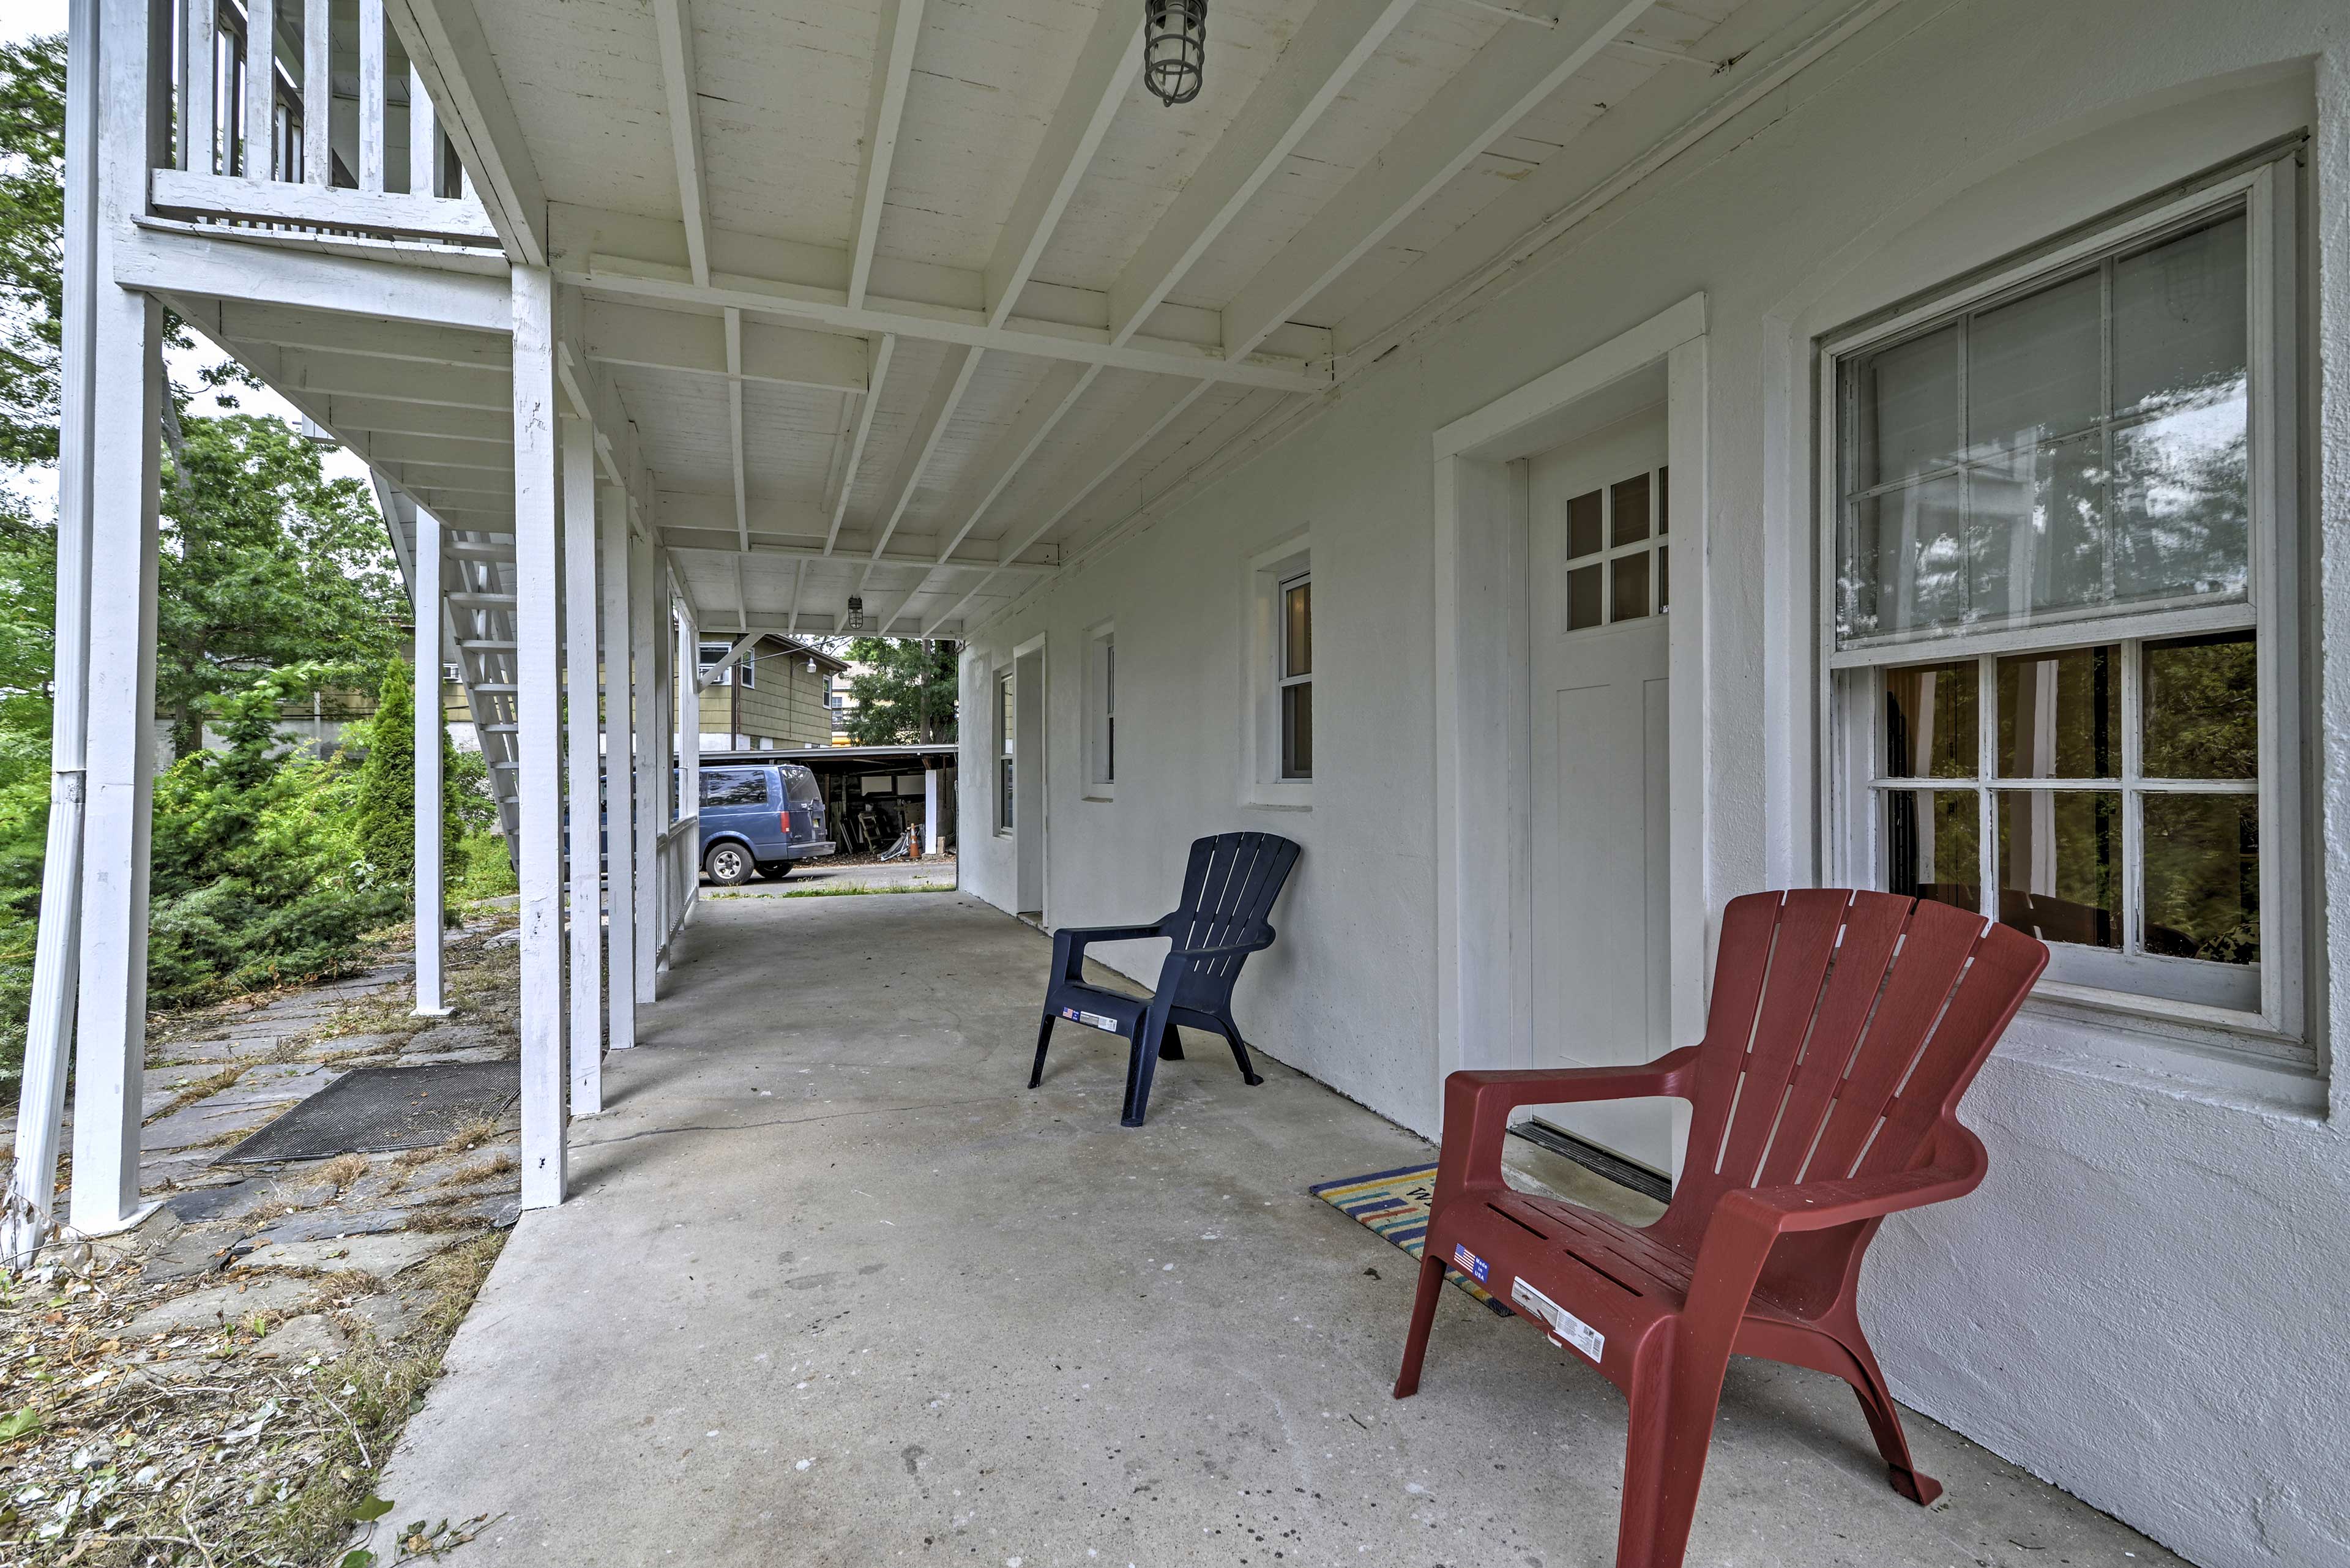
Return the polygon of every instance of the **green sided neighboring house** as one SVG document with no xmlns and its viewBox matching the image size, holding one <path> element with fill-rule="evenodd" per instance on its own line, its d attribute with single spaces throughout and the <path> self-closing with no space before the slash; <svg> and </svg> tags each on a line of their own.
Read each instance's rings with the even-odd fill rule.
<svg viewBox="0 0 2350 1568">
<path fill-rule="evenodd" d="M 827 699 L 835 677 L 847 668 L 841 660 L 779 633 L 764 636 L 701 691 L 699 729 L 702 751 L 785 750 L 829 745 L 833 741 L 833 718 Z M 701 642 L 699 666 L 705 674 L 724 659 L 733 644 L 727 641 Z"/>
</svg>

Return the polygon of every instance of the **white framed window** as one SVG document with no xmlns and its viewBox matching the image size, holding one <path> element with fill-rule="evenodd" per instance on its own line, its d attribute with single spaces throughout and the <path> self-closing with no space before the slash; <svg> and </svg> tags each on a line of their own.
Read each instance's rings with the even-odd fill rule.
<svg viewBox="0 0 2350 1568">
<path fill-rule="evenodd" d="M 1843 879 L 1952 903 L 2028 930 L 2051 945 L 2043 995 L 2202 1028 L 2221 1046 L 2308 1062 L 2303 1029 L 2302 493 L 2297 442 L 2298 166 L 2289 156 L 2089 232 L 2037 258 L 1825 343 L 1822 349 L 1824 662 L 1829 673 L 1832 853 Z"/>
<path fill-rule="evenodd" d="M 998 744 L 995 832 L 1007 835 L 1014 830 L 1014 670 L 1008 666 L 994 673 L 994 711 Z"/>
<path fill-rule="evenodd" d="M 732 645 L 725 642 L 704 642 L 698 645 L 698 674 L 710 684 L 720 686 L 737 684 L 745 689 L 755 689 L 755 654 L 747 652 L 713 680 L 710 680 L 711 671 L 724 659 Z"/>
<path fill-rule="evenodd" d="M 1309 536 L 1300 534 L 1246 561 L 1243 611 L 1248 657 L 1243 673 L 1246 711 L 1243 741 L 1243 789 L 1244 804 L 1278 809 L 1310 809 L 1315 737 L 1314 672 L 1313 576 Z"/>
<path fill-rule="evenodd" d="M 1115 625 L 1104 622 L 1089 629 L 1087 644 L 1085 679 L 1087 724 L 1085 732 L 1086 798 L 1096 800 L 1114 799 L 1118 764 L 1118 692 Z"/>
</svg>

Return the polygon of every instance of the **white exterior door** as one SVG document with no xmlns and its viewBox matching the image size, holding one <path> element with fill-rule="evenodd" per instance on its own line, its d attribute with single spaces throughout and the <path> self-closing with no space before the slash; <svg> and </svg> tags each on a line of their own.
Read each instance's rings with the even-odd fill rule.
<svg viewBox="0 0 2350 1568">
<path fill-rule="evenodd" d="M 1536 1066 L 1613 1065 L 1649 1061 L 1669 1048 L 1668 529 L 1665 416 L 1659 408 L 1530 460 L 1528 531 L 1532 694 L 1534 1056 Z M 1677 1174 L 1675 1101 L 1645 1101 L 1534 1108 L 1536 1116 L 1662 1174 Z"/>
</svg>

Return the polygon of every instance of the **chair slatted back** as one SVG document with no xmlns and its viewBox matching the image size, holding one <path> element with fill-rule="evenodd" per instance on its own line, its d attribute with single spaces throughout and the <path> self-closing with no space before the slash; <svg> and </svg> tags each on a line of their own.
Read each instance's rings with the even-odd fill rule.
<svg viewBox="0 0 2350 1568">
<path fill-rule="evenodd" d="M 1161 926 L 1176 948 L 1217 947 L 1242 941 L 1264 922 L 1300 853 L 1297 844 L 1271 834 L 1237 831 L 1198 839 L 1191 846 L 1180 903 Z M 1189 1006 L 1211 1006 L 1226 999 L 1247 955 L 1236 953 L 1191 961 L 1178 990 L 1177 1003 Z"/>
<path fill-rule="evenodd" d="M 2047 961 L 2045 948 L 2022 933 L 1946 904 L 1881 893 L 1809 889 L 1741 897 L 1725 909 L 1707 1033 L 1700 1048 L 1690 1142 L 1671 1210 L 1659 1223 L 1661 1235 L 1693 1246 L 1721 1194 L 1730 1190 L 1901 1172 L 1925 1161 L 1934 1124 L 1958 1102 Z"/>
</svg>

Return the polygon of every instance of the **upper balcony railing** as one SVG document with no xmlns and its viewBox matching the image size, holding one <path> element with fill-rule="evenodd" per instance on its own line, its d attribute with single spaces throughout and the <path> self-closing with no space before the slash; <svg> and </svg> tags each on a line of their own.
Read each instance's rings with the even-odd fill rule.
<svg viewBox="0 0 2350 1568">
<path fill-rule="evenodd" d="M 436 117 L 433 104 L 386 20 L 379 0 L 178 0 L 172 73 L 175 109 L 174 166 L 153 171 L 149 201 L 156 213 L 270 231 L 494 246 L 498 239 Z"/>
</svg>

